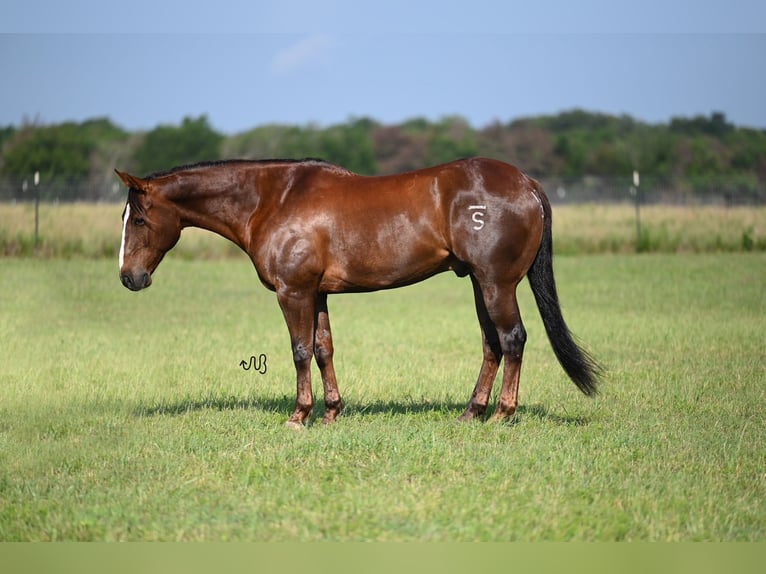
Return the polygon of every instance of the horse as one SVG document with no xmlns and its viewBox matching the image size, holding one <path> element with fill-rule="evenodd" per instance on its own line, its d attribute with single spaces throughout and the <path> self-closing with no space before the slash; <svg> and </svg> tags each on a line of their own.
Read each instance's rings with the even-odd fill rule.
<svg viewBox="0 0 766 574">
<path fill-rule="evenodd" d="M 328 294 L 375 291 L 410 285 L 445 271 L 470 277 L 482 337 L 483 359 L 477 381 L 461 422 L 484 417 L 496 376 L 503 361 L 502 386 L 491 420 L 506 420 L 517 411 L 520 373 L 527 334 L 520 315 L 516 293 L 518 284 L 527 277 L 554 353 L 569 378 L 586 396 L 596 395 L 603 370 L 595 359 L 576 342 L 562 315 L 553 270 L 551 205 L 541 185 L 515 166 L 489 158 L 471 158 L 395 175 L 363 176 L 322 160 L 229 160 L 182 166 L 140 178 L 114 169 L 129 191 L 122 217 L 122 235 L 119 253 L 119 276 L 124 287 L 136 292 L 152 285 L 152 274 L 186 227 L 198 227 L 220 235 L 238 245 L 249 257 L 262 284 L 275 293 L 289 332 L 297 379 L 295 408 L 285 425 L 301 429 L 310 419 L 314 403 L 311 379 L 311 360 L 318 365 L 324 388 L 324 423 L 333 423 L 344 409 L 333 364 L 334 351 L 327 305 Z"/>
</svg>

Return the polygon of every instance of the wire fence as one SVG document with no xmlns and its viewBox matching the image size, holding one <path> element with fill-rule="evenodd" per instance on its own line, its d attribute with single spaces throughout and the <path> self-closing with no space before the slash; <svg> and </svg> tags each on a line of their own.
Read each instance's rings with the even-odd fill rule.
<svg viewBox="0 0 766 574">
<path fill-rule="evenodd" d="M 766 205 L 766 183 L 749 179 L 725 178 L 659 178 L 642 176 L 640 186 L 634 186 L 631 177 L 606 177 L 586 176 L 575 178 L 539 178 L 552 203 L 590 203 L 639 202 L 643 204 L 753 206 Z M 87 179 L 51 182 L 40 181 L 35 185 L 34 176 L 24 179 L 0 178 L 0 202 L 110 202 L 122 202 L 125 198 L 125 190 L 119 182 L 106 180 L 95 181 Z"/>
</svg>

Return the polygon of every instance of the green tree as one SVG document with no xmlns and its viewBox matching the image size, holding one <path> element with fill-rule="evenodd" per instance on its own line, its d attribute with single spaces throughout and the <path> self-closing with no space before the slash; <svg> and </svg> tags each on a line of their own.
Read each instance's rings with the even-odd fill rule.
<svg viewBox="0 0 766 574">
<path fill-rule="evenodd" d="M 670 126 L 670 131 L 676 133 L 687 135 L 709 135 L 718 138 L 722 137 L 734 129 L 733 125 L 727 122 L 724 112 L 713 112 L 709 118 L 705 116 L 699 115 L 692 118 L 677 117 L 671 119 Z"/>
<path fill-rule="evenodd" d="M 421 134 L 429 132 L 431 129 L 431 124 L 426 118 L 422 117 L 416 117 L 405 121 L 400 126 L 403 131 L 416 134 L 420 133 Z"/>
<path fill-rule="evenodd" d="M 427 163 L 432 164 L 444 163 L 458 159 L 477 155 L 479 150 L 477 142 L 476 133 L 466 120 L 459 116 L 450 116 L 445 118 L 431 127 L 428 144 Z"/>
<path fill-rule="evenodd" d="M 214 130 L 209 124 L 207 117 L 203 115 L 198 118 L 184 118 L 180 126 L 160 126 L 147 133 L 134 155 L 135 170 L 143 174 L 170 169 L 176 166 L 205 161 L 212 161 L 220 159 L 223 136 Z"/>
<path fill-rule="evenodd" d="M 758 130 L 745 128 L 741 128 L 728 133 L 724 141 L 725 141 L 731 153 L 731 166 L 734 171 L 738 172 L 757 171 L 762 166 L 766 166 L 766 130 Z"/>
<path fill-rule="evenodd" d="M 583 170 L 590 175 L 615 176 L 625 175 L 632 172 L 635 166 L 632 160 L 629 152 L 623 142 L 615 143 L 609 143 L 605 142 L 592 149 L 589 153 Z"/>
<path fill-rule="evenodd" d="M 319 131 L 315 126 L 288 126 L 279 134 L 278 138 L 274 143 L 274 154 L 266 154 L 266 158 L 300 159 L 310 157 L 320 157 L 321 153 L 318 144 L 318 135 Z"/>
<path fill-rule="evenodd" d="M 301 128 L 278 124 L 266 124 L 227 138 L 223 143 L 223 157 L 230 159 L 264 159 L 287 158 L 285 142 L 289 134 L 294 130 L 301 131 Z"/>
<path fill-rule="evenodd" d="M 374 151 L 373 134 L 375 123 L 368 119 L 364 118 L 350 121 L 350 123 L 333 126 L 320 132 L 318 140 L 319 156 L 328 161 L 335 163 L 360 174 L 371 175 L 377 173 L 377 164 Z"/>
<path fill-rule="evenodd" d="M 94 166 L 103 164 L 104 149 L 120 145 L 128 138 L 128 134 L 107 119 L 101 118 L 78 123 L 70 122 L 48 126 L 26 126 L 14 132 L 4 146 L 1 164 L 2 175 L 17 180 L 31 180 L 35 171 L 40 173 L 42 197 L 55 197 L 61 199 L 71 199 L 92 198 L 98 195 L 96 190 L 84 182 L 92 180 Z"/>
<path fill-rule="evenodd" d="M 76 124 L 67 123 L 48 127 L 28 127 L 20 130 L 8 145 L 8 148 L 3 155 L 3 174 L 19 178 L 28 178 L 38 171 L 43 181 L 63 181 L 87 177 L 89 170 L 89 156 L 97 145 L 93 140 L 83 135 Z"/>
<path fill-rule="evenodd" d="M 6 142 L 11 140 L 16 132 L 16 130 L 13 126 L 9 125 L 4 127 L 0 127 L 0 150 L 2 150 Z"/>
<path fill-rule="evenodd" d="M 584 175 L 588 149 L 582 140 L 581 136 L 577 134 L 562 134 L 557 136 L 554 148 L 554 154 L 559 157 L 563 164 L 561 176 L 576 177 Z"/>
</svg>

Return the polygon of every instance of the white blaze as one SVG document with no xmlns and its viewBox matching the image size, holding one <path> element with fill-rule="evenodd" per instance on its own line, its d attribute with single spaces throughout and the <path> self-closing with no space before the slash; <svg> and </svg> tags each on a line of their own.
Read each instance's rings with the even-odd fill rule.
<svg viewBox="0 0 766 574">
<path fill-rule="evenodd" d="M 122 233 L 121 244 L 119 254 L 119 266 L 121 270 L 124 262 L 125 240 L 127 224 L 130 216 L 130 208 L 129 204 L 126 204 L 126 207 L 123 220 L 123 228 Z"/>
</svg>

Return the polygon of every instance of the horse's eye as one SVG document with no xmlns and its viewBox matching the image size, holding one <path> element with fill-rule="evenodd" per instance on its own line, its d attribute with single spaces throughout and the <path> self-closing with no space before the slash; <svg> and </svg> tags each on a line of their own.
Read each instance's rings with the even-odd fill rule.
<svg viewBox="0 0 766 574">
<path fill-rule="evenodd" d="M 141 226 L 145 224 L 145 220 L 143 218 L 139 217 L 138 217 L 134 219 L 134 224 L 138 226 Z"/>
</svg>

